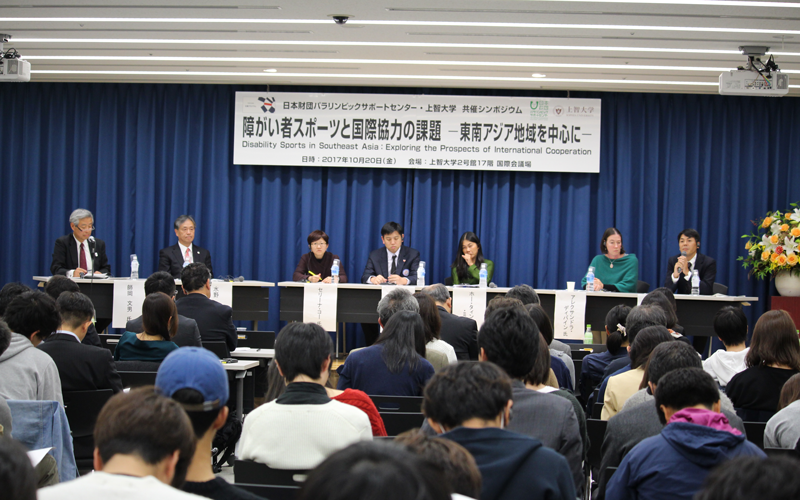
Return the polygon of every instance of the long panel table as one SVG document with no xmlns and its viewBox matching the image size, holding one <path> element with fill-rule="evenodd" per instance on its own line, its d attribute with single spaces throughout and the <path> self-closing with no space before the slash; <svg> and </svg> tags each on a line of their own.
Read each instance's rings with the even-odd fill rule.
<svg viewBox="0 0 800 500">
<path fill-rule="evenodd" d="M 702 296 L 676 295 L 679 323 L 685 328 L 687 335 L 702 336 L 714 336 L 713 325 L 713 318 L 717 311 L 724 306 L 737 304 L 746 305 L 758 301 L 758 297 L 732 296 Z M 382 294 L 381 286 L 366 284 L 347 284 L 332 285 L 338 287 L 337 321 L 347 323 L 378 323 L 376 308 Z M 633 307 L 638 304 L 639 295 L 634 293 L 596 292 L 587 292 L 586 323 L 593 325 L 593 330 L 601 330 L 605 322 L 605 316 L 611 308 L 618 304 L 623 304 Z M 284 321 L 302 321 L 303 315 L 304 284 L 296 282 L 279 282 L 278 286 L 282 288 L 280 296 L 280 319 Z M 556 290 L 536 289 L 542 305 L 552 319 L 554 314 Z M 505 295 L 510 288 L 498 288 L 487 288 L 487 301 L 499 295 Z M 417 291 L 423 287 L 412 286 L 407 288 Z M 451 292 L 454 287 L 447 287 Z"/>
</svg>

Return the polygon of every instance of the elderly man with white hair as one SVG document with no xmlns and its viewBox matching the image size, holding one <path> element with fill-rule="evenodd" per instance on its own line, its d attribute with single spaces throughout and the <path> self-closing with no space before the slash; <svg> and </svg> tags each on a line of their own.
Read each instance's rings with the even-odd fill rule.
<svg viewBox="0 0 800 500">
<path fill-rule="evenodd" d="M 96 274 L 100 273 L 109 274 L 111 270 L 106 253 L 104 241 L 94 238 L 91 234 L 94 229 L 94 219 L 92 213 L 88 210 L 80 208 L 73 211 L 69 218 L 70 226 L 72 233 L 61 237 L 56 240 L 50 269 L 53 275 L 65 275 L 69 277 L 79 277 L 84 274 Z"/>
</svg>

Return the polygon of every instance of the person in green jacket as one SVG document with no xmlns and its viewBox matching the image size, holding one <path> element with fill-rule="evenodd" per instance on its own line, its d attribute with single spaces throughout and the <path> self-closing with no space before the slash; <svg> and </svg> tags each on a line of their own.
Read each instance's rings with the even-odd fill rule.
<svg viewBox="0 0 800 500">
<path fill-rule="evenodd" d="M 484 258 L 481 245 L 480 240 L 476 234 L 468 231 L 460 237 L 456 251 L 456 256 L 451 268 L 451 275 L 453 280 L 453 284 L 479 284 L 479 275 L 481 264 L 487 264 L 488 277 L 487 282 L 491 282 L 493 277 L 494 265 L 492 261 Z"/>
<path fill-rule="evenodd" d="M 621 233 L 617 229 L 612 227 L 604 232 L 600 246 L 602 254 L 593 258 L 590 265 L 595 268 L 594 290 L 617 291 L 627 293 L 635 293 L 638 279 L 638 260 L 635 254 L 626 254 L 623 246 Z M 582 280 L 582 287 L 586 288 L 586 279 L 585 276 Z"/>
</svg>

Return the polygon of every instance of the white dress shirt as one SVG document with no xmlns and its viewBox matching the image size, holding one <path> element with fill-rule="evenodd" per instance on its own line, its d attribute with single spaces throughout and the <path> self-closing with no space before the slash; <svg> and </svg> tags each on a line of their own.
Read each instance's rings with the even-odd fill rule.
<svg viewBox="0 0 800 500">
<path fill-rule="evenodd" d="M 181 257 L 183 258 L 185 265 L 184 263 L 185 266 L 188 261 L 189 264 L 194 262 L 193 259 L 193 247 L 191 243 L 189 247 L 187 247 L 183 245 L 179 242 L 178 244 L 181 251 Z M 189 257 L 187 261 L 186 255 L 187 249 L 189 252 Z"/>
</svg>

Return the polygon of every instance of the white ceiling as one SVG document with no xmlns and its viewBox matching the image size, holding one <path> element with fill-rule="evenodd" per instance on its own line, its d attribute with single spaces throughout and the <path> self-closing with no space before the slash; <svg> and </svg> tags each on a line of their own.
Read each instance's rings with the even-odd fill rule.
<svg viewBox="0 0 800 500">
<path fill-rule="evenodd" d="M 240 0 L 227 3 L 207 0 L 0 0 L 0 32 L 14 36 L 5 48 L 15 48 L 33 65 L 32 81 L 150 82 L 446 87 L 716 93 L 719 73 L 745 63 L 736 48 L 741 45 L 769 45 L 781 70 L 790 73 L 791 94 L 800 96 L 800 3 L 780 2 L 693 0 L 553 1 L 333 0 Z M 345 26 L 334 25 L 332 14 L 351 15 Z"/>
</svg>

